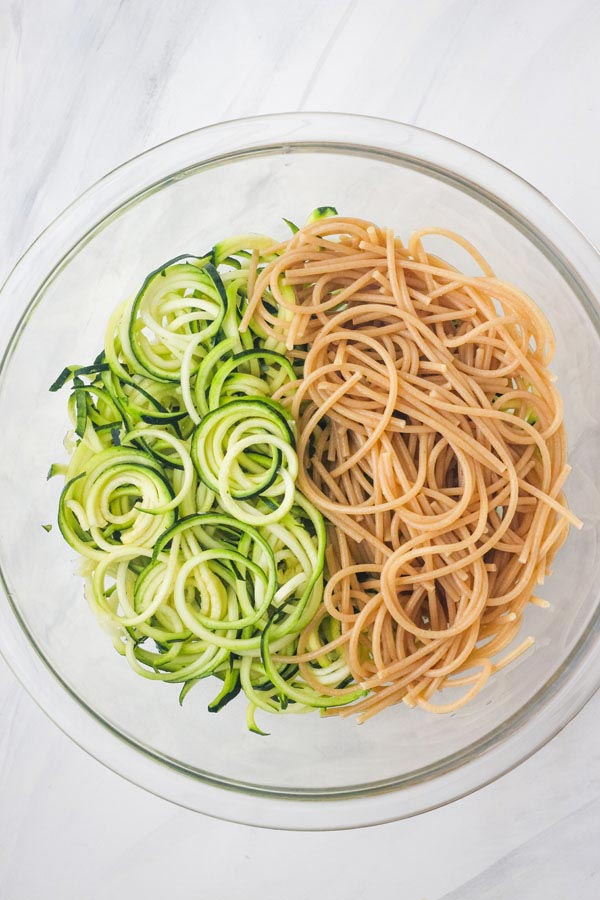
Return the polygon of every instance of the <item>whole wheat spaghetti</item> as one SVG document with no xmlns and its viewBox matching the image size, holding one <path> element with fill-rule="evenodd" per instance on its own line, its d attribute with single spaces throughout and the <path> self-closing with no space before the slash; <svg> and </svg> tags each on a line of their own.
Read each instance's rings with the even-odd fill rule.
<svg viewBox="0 0 600 900">
<path fill-rule="evenodd" d="M 496 278 L 482 256 L 463 237 L 437 228 L 413 232 L 406 246 L 390 231 L 359 219 L 334 217 L 312 222 L 276 249 L 274 260 L 252 276 L 254 287 L 241 329 L 252 319 L 268 338 L 296 360 L 301 377 L 274 395 L 292 411 L 298 425 L 299 487 L 328 520 L 328 577 L 324 607 L 307 628 L 293 657 L 273 656 L 274 660 L 298 662 L 304 680 L 334 695 L 344 691 L 315 680 L 311 663 L 341 649 L 355 680 L 369 692 L 355 705 L 331 709 L 330 714 L 360 713 L 361 722 L 400 700 L 438 713 L 457 709 L 478 693 L 491 675 L 532 645 L 531 636 L 502 656 L 517 634 L 527 603 L 544 604 L 535 595 L 571 525 L 582 525 L 566 506 L 563 489 L 568 472 L 561 400 L 548 367 L 554 351 L 554 335 L 539 308 L 521 290 Z M 425 250 L 422 239 L 435 233 L 466 249 L 483 274 L 467 276 Z M 328 615 L 340 622 L 339 636 L 328 642 L 318 638 L 321 621 Z M 442 705 L 431 701 L 438 690 L 463 687 L 460 697 Z"/>
</svg>

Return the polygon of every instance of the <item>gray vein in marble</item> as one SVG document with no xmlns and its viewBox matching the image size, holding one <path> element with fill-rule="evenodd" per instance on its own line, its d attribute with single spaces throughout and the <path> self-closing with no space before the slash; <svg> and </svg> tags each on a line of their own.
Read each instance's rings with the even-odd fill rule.
<svg viewBox="0 0 600 900">
<path fill-rule="evenodd" d="M 454 27 L 434 69 L 428 82 L 423 89 L 419 102 L 412 117 L 411 122 L 417 124 L 422 111 L 444 69 L 448 59 L 459 38 L 470 15 L 479 0 L 466 0 L 462 4 L 464 11 L 462 16 L 457 16 L 454 3 L 446 13 L 445 19 L 449 21 Z"/>
<path fill-rule="evenodd" d="M 323 49 L 321 54 L 312 68 L 312 72 L 308 78 L 306 85 L 298 101 L 297 108 L 301 110 L 305 108 L 306 102 L 318 78 L 321 71 L 333 49 L 337 40 L 341 35 L 346 24 L 348 23 L 357 4 L 358 0 L 350 0 L 350 2 L 335 26 L 335 27 Z"/>
<path fill-rule="evenodd" d="M 600 895 L 600 858 L 598 851 L 600 844 L 600 799 L 592 801 L 529 840 L 459 888 L 443 895 L 439 900 L 502 900 L 525 897 L 530 900 L 596 900 Z"/>
</svg>

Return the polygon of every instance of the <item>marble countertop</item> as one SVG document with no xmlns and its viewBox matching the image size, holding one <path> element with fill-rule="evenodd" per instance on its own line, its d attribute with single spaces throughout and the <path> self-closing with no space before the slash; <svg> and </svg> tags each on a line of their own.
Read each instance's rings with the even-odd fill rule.
<svg viewBox="0 0 600 900">
<path fill-rule="evenodd" d="M 171 136 L 219 120 L 274 111 L 310 109 L 358 112 L 407 121 L 463 141 L 506 164 L 549 195 L 598 246 L 600 178 L 600 5 L 594 0 L 307 0 L 170 0 L 164 3 L 129 0 L 0 0 L 0 280 L 39 231 L 88 185 L 123 160 Z M 250 900 L 285 894 L 287 900 L 304 900 L 310 890 L 324 890 L 334 871 L 336 884 L 325 889 L 330 897 L 351 900 L 372 896 L 410 900 L 596 900 L 600 892 L 600 694 L 553 741 L 517 770 L 468 798 L 414 819 L 364 830 L 324 834 L 269 832 L 208 819 L 157 799 L 112 774 L 69 741 L 35 705 L 0 660 L 0 899 L 5 900 L 118 900 L 129 895 L 231 897 L 241 889 Z M 302 861 L 309 861 L 309 880 L 293 877 Z"/>
</svg>

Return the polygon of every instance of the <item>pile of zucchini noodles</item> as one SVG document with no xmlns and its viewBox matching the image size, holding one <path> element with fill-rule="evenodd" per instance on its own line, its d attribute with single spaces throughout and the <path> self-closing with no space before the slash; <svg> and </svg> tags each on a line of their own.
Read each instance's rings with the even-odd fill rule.
<svg viewBox="0 0 600 900">
<path fill-rule="evenodd" d="M 299 377 L 283 348 L 252 323 L 243 333 L 239 328 L 255 278 L 275 256 L 264 252 L 276 242 L 263 235 L 243 235 L 220 242 L 205 257 L 179 256 L 148 275 L 137 294 L 117 307 L 108 324 L 104 349 L 90 366 L 67 366 L 49 390 L 71 385 L 68 407 L 73 428 L 65 442 L 72 455 L 67 465 L 52 465 L 49 475 L 65 475 L 57 522 L 65 539 L 81 557 L 86 596 L 94 614 L 134 671 L 146 678 L 181 684 L 180 703 L 193 685 L 212 674 L 223 684 L 208 709 L 216 713 L 241 691 L 248 697 L 247 727 L 262 734 L 255 722 L 256 708 L 275 714 L 333 707 L 352 702 L 366 693 L 353 682 L 341 645 L 336 646 L 341 624 L 322 608 L 326 533 L 322 516 L 296 487 L 298 468 L 294 419 L 271 395 Z M 308 220 L 336 213 L 332 208 L 320 208 Z M 314 659 L 314 651 L 327 644 L 328 651 Z"/>
</svg>

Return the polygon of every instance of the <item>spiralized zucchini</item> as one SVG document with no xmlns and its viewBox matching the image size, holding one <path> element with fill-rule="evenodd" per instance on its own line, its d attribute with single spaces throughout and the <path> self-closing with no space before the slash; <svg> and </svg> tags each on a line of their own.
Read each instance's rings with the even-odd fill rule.
<svg viewBox="0 0 600 900">
<path fill-rule="evenodd" d="M 118 306 L 108 321 L 104 348 L 91 366 L 67 366 L 50 389 L 71 385 L 68 407 L 73 429 L 67 440 L 72 451 L 68 466 L 53 466 L 50 474 L 65 474 L 57 521 L 64 538 L 80 556 L 89 606 L 133 670 L 147 679 L 181 683 L 180 702 L 197 681 L 213 674 L 223 685 L 208 710 L 218 711 L 242 690 L 248 699 L 248 728 L 262 734 L 253 717 L 257 708 L 271 713 L 296 712 L 350 703 L 364 693 L 356 688 L 335 695 L 330 688 L 346 688 L 351 679 L 341 651 L 331 652 L 310 664 L 310 685 L 301 674 L 302 664 L 278 662 L 277 655 L 294 656 L 301 632 L 308 630 L 311 648 L 330 641 L 338 624 L 325 618 L 322 604 L 326 536 L 322 516 L 295 487 L 298 465 L 295 444 L 295 425 L 288 412 L 270 397 L 297 376 L 284 348 L 267 341 L 253 325 L 242 334 L 239 329 L 247 298 L 251 260 L 256 274 L 273 257 L 275 242 L 263 235 L 244 235 L 223 241 L 204 257 L 184 256 L 169 261 L 148 275 L 136 296 Z"/>
</svg>

